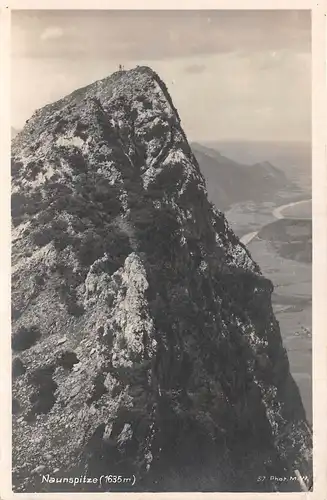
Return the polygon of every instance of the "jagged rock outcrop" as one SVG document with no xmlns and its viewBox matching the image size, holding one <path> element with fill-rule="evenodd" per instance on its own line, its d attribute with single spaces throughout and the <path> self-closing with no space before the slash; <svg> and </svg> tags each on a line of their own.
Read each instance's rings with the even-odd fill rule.
<svg viewBox="0 0 327 500">
<path fill-rule="evenodd" d="M 163 82 L 150 68 L 140 67 L 127 72 L 118 72 L 37 111 L 12 143 L 12 267 L 13 433 L 13 481 L 15 491 L 99 490 L 98 485 L 75 485 L 41 482 L 42 474 L 97 477 L 110 474 L 136 478 L 135 486 L 107 484 L 102 489 L 146 490 L 261 491 L 297 489 L 296 481 L 276 482 L 270 476 L 293 476 L 296 468 L 304 476 L 311 476 L 311 439 L 299 393 L 290 374 L 288 360 L 271 304 L 272 285 L 262 274 L 221 213 L 208 202 L 204 181 L 180 124 L 179 117 Z"/>
</svg>

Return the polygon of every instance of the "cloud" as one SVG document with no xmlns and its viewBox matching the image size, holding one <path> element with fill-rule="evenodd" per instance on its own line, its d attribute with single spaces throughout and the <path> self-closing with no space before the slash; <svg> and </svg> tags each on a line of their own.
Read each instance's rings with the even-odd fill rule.
<svg viewBox="0 0 327 500">
<path fill-rule="evenodd" d="M 57 39 L 62 37 L 64 33 L 63 29 L 57 26 L 49 26 L 42 32 L 40 37 L 42 41 L 51 40 Z"/>
<path fill-rule="evenodd" d="M 270 106 L 266 106 L 266 107 L 256 109 L 254 112 L 263 118 L 270 118 L 272 117 L 274 112 L 274 108 Z"/>
<path fill-rule="evenodd" d="M 226 54 L 242 51 L 249 55 L 258 50 L 274 53 L 285 49 L 295 52 L 310 53 L 310 11 L 304 11 L 204 11 L 156 11 L 146 10 L 112 11 L 81 11 L 75 10 L 45 11 L 33 11 L 33 18 L 30 11 L 13 11 L 13 54 L 20 56 L 35 57 L 90 58 L 101 57 L 111 60 L 165 60 L 213 54 Z M 39 44 L 39 37 L 35 38 L 34 33 L 41 33 L 42 40 L 57 39 L 57 44 Z M 16 33 L 18 28 L 24 31 L 24 43 L 19 44 Z"/>
<path fill-rule="evenodd" d="M 196 74 L 204 72 L 206 68 L 206 66 L 202 64 L 193 64 L 186 66 L 184 69 L 185 72 L 188 73 Z"/>
</svg>

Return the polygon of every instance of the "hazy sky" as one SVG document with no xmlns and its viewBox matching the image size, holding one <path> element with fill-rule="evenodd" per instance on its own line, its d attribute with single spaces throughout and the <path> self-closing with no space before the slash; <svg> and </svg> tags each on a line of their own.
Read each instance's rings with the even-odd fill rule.
<svg viewBox="0 0 327 500">
<path fill-rule="evenodd" d="M 189 140 L 207 141 L 232 140 L 309 140 L 311 135 L 311 24 L 309 11 L 67 11 L 13 11 L 12 16 L 12 126 L 21 128 L 34 110 L 67 94 L 75 89 L 107 76 L 117 70 L 120 62 L 128 69 L 138 64 L 147 64 L 154 68 L 166 83 L 181 117 L 183 126 Z"/>
</svg>

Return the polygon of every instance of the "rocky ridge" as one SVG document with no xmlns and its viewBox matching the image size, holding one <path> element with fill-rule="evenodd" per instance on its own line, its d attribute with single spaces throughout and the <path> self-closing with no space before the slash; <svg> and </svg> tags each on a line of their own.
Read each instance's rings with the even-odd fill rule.
<svg viewBox="0 0 327 500">
<path fill-rule="evenodd" d="M 69 485 L 41 483 L 41 471 L 59 476 L 115 474 L 137 478 L 131 491 L 252 491 L 297 490 L 297 483 L 258 482 L 258 476 L 294 476 L 294 469 L 311 478 L 311 435 L 297 388 L 289 372 L 289 364 L 271 304 L 272 285 L 231 230 L 223 214 L 208 201 L 205 183 L 181 126 L 180 119 L 162 80 L 147 66 L 131 70 L 116 73 L 37 111 L 12 141 L 12 268 L 13 430 L 13 484 L 16 492 L 67 490 Z M 79 485 L 79 491 L 99 490 L 99 485 Z M 112 484 L 102 488 L 114 489 Z"/>
</svg>

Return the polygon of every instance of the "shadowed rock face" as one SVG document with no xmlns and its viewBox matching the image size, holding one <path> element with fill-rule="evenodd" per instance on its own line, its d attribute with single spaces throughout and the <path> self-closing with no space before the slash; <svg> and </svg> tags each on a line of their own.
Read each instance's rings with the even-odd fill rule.
<svg viewBox="0 0 327 500">
<path fill-rule="evenodd" d="M 65 476 L 135 475 L 135 486 L 117 485 L 117 489 L 134 490 L 273 491 L 274 481 L 258 482 L 258 476 L 294 476 L 294 469 L 311 476 L 311 438 L 298 390 L 290 375 L 288 361 L 271 305 L 272 284 L 263 276 L 220 212 L 208 202 L 204 181 L 182 129 L 177 112 L 162 81 L 151 69 L 143 67 L 110 76 L 37 111 L 12 143 L 12 218 L 13 224 L 12 277 L 13 354 L 16 360 L 13 381 L 13 479 L 15 491 L 99 490 L 98 486 L 41 483 L 42 474 Z M 283 482 L 276 488 L 297 490 L 297 483 Z M 116 488 L 112 483 L 101 489 Z"/>
</svg>

